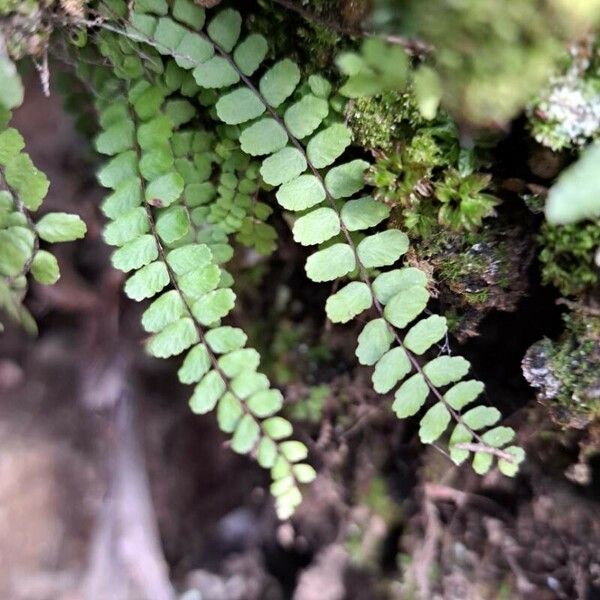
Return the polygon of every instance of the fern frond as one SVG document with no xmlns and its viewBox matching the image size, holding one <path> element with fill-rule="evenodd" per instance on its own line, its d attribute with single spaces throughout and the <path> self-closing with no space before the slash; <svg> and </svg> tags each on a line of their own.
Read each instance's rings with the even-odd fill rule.
<svg viewBox="0 0 600 600">
<path fill-rule="evenodd" d="M 233 280 L 221 266 L 233 254 L 223 222 L 235 230 L 239 224 L 218 213 L 226 199 L 255 191 L 256 169 L 253 175 L 250 161 L 241 153 L 215 153 L 215 136 L 200 129 L 186 130 L 180 86 L 167 86 L 167 78 L 173 79 L 173 68 L 167 68 L 153 78 L 124 78 L 124 93 L 99 104 L 101 132 L 96 141 L 97 150 L 111 157 L 98 176 L 101 183 L 112 191 L 103 204 L 103 211 L 110 220 L 103 233 L 107 242 L 118 247 L 111 258 L 115 267 L 130 274 L 125 285 L 125 293 L 134 300 L 153 299 L 141 318 L 143 327 L 150 335 L 145 347 L 152 356 L 164 358 L 186 354 L 178 374 L 181 382 L 195 385 L 190 401 L 191 410 L 200 415 L 216 409 L 220 429 L 232 435 L 231 448 L 241 454 L 254 454 L 259 464 L 271 471 L 273 482 L 271 486 L 279 516 L 287 519 L 301 500 L 299 485 L 313 480 L 315 469 L 303 462 L 307 456 L 307 446 L 292 439 L 292 425 L 277 414 L 284 402 L 281 393 L 271 387 L 267 377 L 257 371 L 260 359 L 255 349 L 246 346 L 247 336 L 239 329 L 221 323 L 235 306 L 235 294 L 231 289 Z M 110 57 L 119 39 L 104 34 L 102 52 Z M 213 183 L 216 166 L 220 174 L 218 184 Z"/>
<path fill-rule="evenodd" d="M 190 70 L 198 86 L 210 90 L 220 90 L 212 114 L 226 124 L 240 126 L 239 147 L 251 157 L 264 157 L 260 170 L 264 183 L 277 187 L 276 198 L 284 209 L 298 213 L 293 232 L 295 240 L 304 245 L 319 245 L 319 249 L 307 259 L 306 274 L 317 283 L 347 277 L 352 280 L 329 298 L 325 309 L 332 322 L 347 322 L 372 307 L 377 316 L 367 323 L 359 338 L 357 353 L 360 363 L 374 365 L 373 382 L 376 391 L 396 389 L 393 410 L 401 419 L 421 411 L 430 397 L 434 402 L 421 419 L 419 435 L 424 443 L 434 443 L 455 423 L 449 438 L 450 458 L 459 465 L 472 455 L 475 472 L 486 473 L 496 457 L 501 472 L 513 476 L 524 456 L 521 448 L 509 445 L 515 435 L 512 429 L 497 425 L 501 414 L 494 408 L 482 406 L 462 411 L 480 396 L 484 385 L 475 380 L 463 380 L 470 365 L 459 357 L 439 357 L 426 362 L 420 358 L 447 334 L 445 318 L 437 316 L 423 317 L 430 296 L 425 275 L 414 268 L 392 268 L 408 249 L 408 236 L 397 230 L 369 232 L 386 218 L 388 209 L 363 194 L 366 160 L 343 161 L 343 154 L 351 142 L 351 133 L 335 110 L 339 103 L 329 99 L 330 87 L 314 79 L 301 83 L 300 68 L 287 58 L 267 68 L 261 68 L 266 55 L 266 39 L 251 33 L 239 42 L 243 17 L 233 9 L 222 10 L 209 20 L 204 31 L 205 13 L 187 0 L 176 0 L 170 14 L 132 14 L 129 32 L 162 54 L 172 56 L 182 68 Z"/>
<path fill-rule="evenodd" d="M 29 273 L 39 284 L 52 285 L 61 277 L 58 263 L 53 253 L 40 248 L 40 242 L 52 243 L 70 241 L 83 237 L 87 228 L 79 216 L 62 213 L 49 213 L 35 221 L 34 216 L 41 206 L 48 190 L 49 183 L 45 175 L 36 168 L 28 154 L 24 151 L 25 145 L 23 138 L 17 130 L 8 126 L 10 111 L 20 105 L 23 99 L 22 85 L 14 67 L 6 57 L 0 57 L 0 67 L 3 89 L 0 93 L 0 158 L 0 308 L 32 334 L 38 330 L 35 321 L 23 303 L 27 288 L 27 277 Z"/>
</svg>

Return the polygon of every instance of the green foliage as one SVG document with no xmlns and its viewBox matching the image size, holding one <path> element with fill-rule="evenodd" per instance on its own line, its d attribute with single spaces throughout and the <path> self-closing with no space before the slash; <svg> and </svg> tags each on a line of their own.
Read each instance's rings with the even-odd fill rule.
<svg viewBox="0 0 600 600">
<path fill-rule="evenodd" d="M 554 285 L 566 296 L 578 295 L 594 288 L 598 282 L 598 267 L 596 261 L 597 250 L 600 245 L 600 225 L 596 222 L 583 222 L 569 225 L 552 225 L 545 223 L 542 227 L 539 239 L 542 245 L 539 257 L 542 264 L 542 276 L 544 283 Z"/>
<path fill-rule="evenodd" d="M 515 435 L 509 427 L 495 427 L 501 414 L 486 405 L 471 406 L 483 389 L 479 381 L 461 381 L 470 366 L 463 358 L 436 356 L 436 345 L 447 335 L 446 319 L 426 313 L 431 292 L 427 275 L 417 268 L 396 265 L 409 248 L 408 236 L 397 228 L 381 227 L 391 208 L 365 189 L 368 161 L 345 155 L 354 135 L 343 119 L 343 100 L 332 92 L 334 85 L 320 75 L 304 76 L 295 60 L 270 56 L 265 36 L 247 30 L 240 13 L 230 8 L 208 12 L 188 0 L 137 0 L 130 5 L 114 0 L 113 10 L 128 22 L 117 20 L 99 26 L 92 47 L 111 68 L 80 67 L 80 75 L 93 82 L 101 130 L 96 140 L 96 149 L 108 157 L 97 178 L 110 191 L 101 208 L 109 221 L 103 235 L 114 246 L 113 265 L 128 274 L 124 292 L 135 301 L 151 299 L 142 317 L 148 353 L 159 358 L 185 355 L 178 373 L 181 382 L 194 385 L 189 408 L 198 415 L 216 411 L 218 425 L 230 436 L 233 451 L 251 455 L 272 474 L 271 489 L 280 518 L 288 518 L 301 501 L 300 486 L 315 478 L 305 444 L 292 439 L 292 423 L 276 414 L 283 408 L 284 398 L 258 370 L 260 357 L 241 330 L 225 324 L 235 306 L 234 279 L 222 266 L 235 254 L 230 235 L 266 254 L 273 250 L 275 232 L 265 221 L 274 209 L 258 200 L 259 193 L 270 190 L 292 226 L 294 239 L 304 246 L 315 246 L 305 264 L 306 275 L 314 282 L 337 282 L 324 307 L 331 322 L 346 323 L 363 314 L 365 320 L 355 352 L 360 363 L 374 367 L 371 380 L 377 393 L 394 392 L 393 410 L 400 419 L 421 413 L 419 434 L 424 443 L 448 440 L 451 458 L 458 464 L 471 457 L 474 470 L 484 474 L 495 461 L 504 473 L 513 476 L 524 456 L 518 447 L 506 447 Z M 437 123 L 401 150 L 403 163 L 423 166 L 425 176 L 432 176 L 439 220 L 450 227 L 467 229 L 478 226 L 496 201 L 482 192 L 489 180 L 474 173 L 459 148 L 454 129 Z M 368 39 L 359 52 L 342 55 L 338 63 L 349 77 L 341 90 L 350 97 L 380 92 L 408 85 L 408 60 L 403 49 Z M 436 111 L 435 77 L 422 70 L 413 81 L 418 108 L 428 119 Z M 48 215 L 39 234 L 49 240 L 80 236 L 82 228 L 63 215 Z M 22 159 L 14 179 L 30 204 L 37 203 L 41 187 L 35 172 Z M 53 262 L 42 254 L 35 266 L 40 278 L 51 281 L 55 275 Z M 416 182 L 406 194 L 412 198 Z"/>
<path fill-rule="evenodd" d="M 410 129 L 405 129 L 405 136 L 409 138 L 409 142 L 390 153 L 382 155 L 368 171 L 366 179 L 376 187 L 375 197 L 389 205 L 400 207 L 403 225 L 415 235 L 427 239 L 439 226 L 454 231 L 472 231 L 481 227 L 484 218 L 495 215 L 494 207 L 500 202 L 498 198 L 483 191 L 490 186 L 491 176 L 473 171 L 475 166 L 472 153 L 460 149 L 455 126 L 450 121 L 440 118 L 434 126 L 418 128 L 417 133 L 410 133 Z"/>
<path fill-rule="evenodd" d="M 126 272 L 134 271 L 125 284 L 125 293 L 134 300 L 153 299 L 142 318 L 143 327 L 151 334 L 145 345 L 150 354 L 163 358 L 187 353 L 178 376 L 183 383 L 196 384 L 189 403 L 193 412 L 203 414 L 217 409 L 219 426 L 232 436 L 231 449 L 244 455 L 254 451 L 261 466 L 271 469 L 279 516 L 289 517 L 301 499 L 298 485 L 315 477 L 311 467 L 301 465 L 307 454 L 305 445 L 287 440 L 292 427 L 282 419 L 276 429 L 270 420 L 282 408 L 282 394 L 271 388 L 265 376 L 256 372 L 260 360 L 257 351 L 244 347 L 247 337 L 239 330 L 221 324 L 235 306 L 235 294 L 230 288 L 232 280 L 219 264 L 231 258 L 233 252 L 226 235 L 241 230 L 247 218 L 257 218 L 251 195 L 257 191 L 258 166 L 226 142 L 203 130 L 184 128 L 185 123 L 168 109 L 182 94 L 179 88 L 165 94 L 161 75 L 152 80 L 134 78 L 119 84 L 123 92 L 107 101 L 99 100 L 98 108 L 103 129 L 96 142 L 112 157 L 98 175 L 102 183 L 113 190 L 103 208 L 110 221 L 105 230 L 105 239 L 118 247 L 113 256 L 113 265 Z M 209 26 L 210 35 L 226 47 L 235 44 L 229 28 L 237 22 L 237 13 L 227 12 Z M 163 24 L 163 45 L 174 45 L 176 33 L 181 29 Z M 123 142 L 123 122 L 133 126 L 133 132 Z M 160 161 L 151 169 L 146 159 L 160 152 Z"/>
<path fill-rule="evenodd" d="M 370 234 L 356 244 L 343 218 L 350 221 L 353 230 L 363 232 L 384 219 L 386 209 L 377 209 L 369 202 L 361 204 L 372 208 L 363 220 L 356 217 L 357 209 L 342 211 L 342 206 L 365 188 L 364 173 L 369 164 L 362 160 L 337 163 L 350 141 L 343 124 L 327 118 L 322 104 L 314 101 L 309 86 L 300 84 L 300 69 L 291 61 L 285 58 L 257 75 L 258 84 L 248 85 L 245 80 L 236 88 L 219 91 L 216 116 L 241 127 L 240 149 L 251 157 L 264 156 L 262 170 L 271 182 L 278 182 L 272 165 L 289 164 L 281 167 L 276 198 L 284 209 L 301 213 L 294 223 L 294 239 L 305 245 L 322 244 L 307 260 L 306 273 L 314 281 L 330 281 L 347 276 L 360 278 L 347 284 L 329 298 L 326 305 L 327 315 L 335 322 L 349 321 L 375 304 L 380 315 L 362 331 L 358 351 L 360 361 L 375 363 L 377 387 L 391 389 L 400 382 L 393 409 L 401 416 L 417 414 L 431 393 L 437 401 L 421 420 L 421 438 L 430 444 L 445 432 L 452 420 L 466 432 L 466 438 L 454 450 L 461 453 L 460 463 L 474 450 L 474 468 L 480 472 L 489 470 L 494 456 L 512 465 L 514 457 L 501 449 L 508 441 L 488 435 L 489 441 L 465 424 L 459 413 L 466 401 L 454 405 L 429 381 L 414 354 L 424 353 L 446 334 L 445 320 L 439 317 L 423 319 L 411 328 L 403 340 L 402 333 L 426 308 L 429 294 L 422 280 L 397 268 L 391 271 L 390 279 L 378 286 L 382 294 L 389 293 L 387 303 L 374 302 L 376 288 L 370 269 L 392 266 L 408 248 L 408 237 L 394 229 Z M 448 179 L 439 184 L 444 218 L 454 225 L 471 226 L 491 210 L 480 190 L 488 182 L 473 175 L 452 180 L 449 172 Z M 363 49 L 363 56 L 348 55 L 340 61 L 351 76 L 351 86 L 371 85 L 371 80 L 381 80 L 399 58 L 390 56 L 380 43 L 368 44 Z M 234 49 L 239 33 L 236 24 L 235 33 L 228 42 L 229 49 L 217 44 L 214 51 L 232 67 L 236 62 L 228 53 Z M 395 368 L 386 358 L 383 367 L 376 366 L 393 350 L 402 352 L 408 362 L 408 370 Z M 205 62 L 193 67 L 197 84 L 210 90 L 215 80 L 205 81 L 201 75 Z M 218 78 L 218 88 L 238 85 L 242 73 L 234 68 L 236 76 Z M 217 22 L 235 20 L 228 8 L 213 18 Z M 248 426 L 248 436 L 257 440 L 256 430 Z M 413 370 L 417 371 L 405 382 L 400 381 Z M 243 89 L 250 90 L 256 97 L 252 99 Z M 335 115 L 336 107 L 332 103 L 329 110 Z M 388 85 L 399 85 L 397 80 Z"/>
<path fill-rule="evenodd" d="M 45 175 L 36 168 L 28 154 L 24 152 L 25 142 L 16 129 L 2 125 L 0 132 L 0 308 L 11 318 L 31 333 L 36 333 L 36 322 L 22 302 L 27 292 L 27 276 L 30 272 L 34 280 L 41 284 L 52 285 L 60 278 L 60 271 L 56 259 L 49 251 L 40 249 L 40 242 L 64 242 L 82 238 L 87 228 L 79 216 L 62 213 L 49 213 L 35 221 L 33 215 L 40 207 L 50 185 Z M 0 96 L 0 109 L 7 111 L 7 122 L 10 117 L 9 110 L 17 107 L 23 101 L 23 88 L 13 63 L 4 57 L 0 57 L 0 68 L 3 86 Z"/>
</svg>

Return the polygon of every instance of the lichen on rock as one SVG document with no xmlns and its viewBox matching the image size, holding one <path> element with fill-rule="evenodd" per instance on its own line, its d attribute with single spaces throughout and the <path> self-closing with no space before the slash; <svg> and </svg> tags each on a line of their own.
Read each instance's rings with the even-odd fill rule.
<svg viewBox="0 0 600 600">
<path fill-rule="evenodd" d="M 530 385 L 538 390 L 537 397 L 540 402 L 549 408 L 550 414 L 554 421 L 563 426 L 582 429 L 600 416 L 600 316 L 581 310 L 568 313 L 565 317 L 565 330 L 557 342 L 545 337 L 531 346 L 527 352 L 522 364 L 523 373 Z"/>
</svg>

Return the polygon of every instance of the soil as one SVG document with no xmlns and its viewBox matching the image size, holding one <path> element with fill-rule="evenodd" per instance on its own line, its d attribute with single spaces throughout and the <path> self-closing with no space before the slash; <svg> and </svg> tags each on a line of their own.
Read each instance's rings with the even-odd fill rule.
<svg viewBox="0 0 600 600">
<path fill-rule="evenodd" d="M 490 383 L 488 392 L 529 451 L 523 473 L 513 481 L 491 474 L 481 479 L 452 465 L 440 452 L 419 445 L 414 422 L 398 423 L 366 385 L 368 373 L 354 366 L 349 351 L 355 331 L 348 327 L 326 332 L 335 357 L 310 376 L 316 382 L 327 382 L 332 390 L 319 423 L 300 425 L 300 433 L 320 474 L 293 522 L 278 524 L 265 489 L 267 477 L 254 463 L 230 452 L 211 415 L 196 417 L 187 408 L 187 391 L 176 382 L 175 364 L 146 357 L 141 348 L 140 309 L 119 295 L 121 277 L 109 267 L 108 252 L 100 238 L 102 220 L 98 208 L 102 193 L 95 184 L 86 142 L 77 136 L 56 95 L 44 98 L 34 77 L 15 121 L 27 140 L 29 153 L 52 182 L 46 208 L 77 212 L 86 220 L 90 234 L 84 242 L 66 245 L 59 255 L 63 277 L 55 289 L 32 288 L 28 302 L 41 326 L 36 341 L 10 326 L 0 340 L 0 597 L 15 600 L 74 600 L 78 598 L 148 600 L 185 596 L 186 600 L 320 600 L 521 598 L 539 600 L 600 598 L 600 468 L 592 463 L 589 476 L 578 483 L 564 473 L 577 462 L 579 435 L 555 430 L 520 374 L 520 361 L 530 343 L 559 329 L 560 316 L 550 293 L 538 286 L 536 266 L 531 267 L 529 293 L 513 313 L 491 313 L 478 328 L 481 334 L 461 348 L 473 362 L 476 376 Z M 324 322 L 316 297 L 323 293 L 280 266 L 275 280 L 303 290 L 304 308 L 289 318 L 303 321 L 313 338 Z M 281 266 L 296 251 L 284 240 L 277 258 Z M 285 396 L 294 398 L 300 384 L 294 381 Z"/>
</svg>

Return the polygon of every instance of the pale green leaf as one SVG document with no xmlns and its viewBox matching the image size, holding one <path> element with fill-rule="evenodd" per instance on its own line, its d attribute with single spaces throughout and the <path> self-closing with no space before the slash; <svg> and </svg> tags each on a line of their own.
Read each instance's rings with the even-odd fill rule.
<svg viewBox="0 0 600 600">
<path fill-rule="evenodd" d="M 260 418 L 270 417 L 279 411 L 283 405 L 283 397 L 280 391 L 275 389 L 269 389 L 256 392 L 248 399 L 247 404 L 249 410 L 256 416 Z"/>
<path fill-rule="evenodd" d="M 315 210 L 297 219 L 293 227 L 293 234 L 294 240 L 302 245 L 310 245 L 319 244 L 330 239 L 340 232 L 340 221 L 338 215 L 332 208 L 325 207 L 315 209 Z"/>
<path fill-rule="evenodd" d="M 260 91 L 267 103 L 276 108 L 293 93 L 300 80 L 300 71 L 296 63 L 288 59 L 284 59 L 273 66 L 260 78 L 259 87 Z"/>
<path fill-rule="evenodd" d="M 196 299 L 217 288 L 220 282 L 221 272 L 218 265 L 212 263 L 188 272 L 178 278 L 178 282 L 180 290 L 187 298 Z"/>
<path fill-rule="evenodd" d="M 231 390 L 241 399 L 245 399 L 259 391 L 268 389 L 270 384 L 268 378 L 262 373 L 258 373 L 254 371 L 244 371 L 234 378 L 231 383 Z"/>
<path fill-rule="evenodd" d="M 273 439 L 276 440 L 284 439 L 288 437 L 292 434 L 292 427 L 289 421 L 281 417 L 276 416 L 263 421 L 263 428 L 266 434 Z"/>
<path fill-rule="evenodd" d="M 476 452 L 472 463 L 474 471 L 479 475 L 483 475 L 489 471 L 493 463 L 493 457 L 490 453 L 480 452 Z"/>
<path fill-rule="evenodd" d="M 57 260 L 53 254 L 44 250 L 38 250 L 35 255 L 31 264 L 31 272 L 34 278 L 38 283 L 46 285 L 51 285 L 57 282 L 60 277 L 60 272 Z"/>
<path fill-rule="evenodd" d="M 433 385 L 437 387 L 441 387 L 460 380 L 468 373 L 471 364 L 465 359 L 461 357 L 440 356 L 434 359 L 424 366 L 423 371 Z"/>
<path fill-rule="evenodd" d="M 457 383 L 444 394 L 445 401 L 455 410 L 460 410 L 465 406 L 474 401 L 484 390 L 484 385 L 481 381 L 475 380 L 468 380 Z"/>
<path fill-rule="evenodd" d="M 215 352 L 221 354 L 242 348 L 245 344 L 247 340 L 247 335 L 239 328 L 228 326 L 222 326 L 208 331 L 205 335 L 206 340 L 211 349 Z"/>
<path fill-rule="evenodd" d="M 511 427 L 499 426 L 488 431 L 481 436 L 484 443 L 496 448 L 500 448 L 514 439 L 515 433 Z"/>
<path fill-rule="evenodd" d="M 273 118 L 263 118 L 243 130 L 239 139 L 242 150 L 248 154 L 255 156 L 270 154 L 284 147 L 288 141 L 288 137 L 284 128 Z"/>
<path fill-rule="evenodd" d="M 154 180 L 146 187 L 145 196 L 147 202 L 152 205 L 158 207 L 166 207 L 170 205 L 178 199 L 183 191 L 185 182 L 181 175 L 175 172 L 170 172 Z"/>
<path fill-rule="evenodd" d="M 525 451 L 521 448 L 517 446 L 511 446 L 503 449 L 504 451 L 512 455 L 514 459 L 510 462 L 502 458 L 498 460 L 498 467 L 501 473 L 509 477 L 514 477 L 519 469 L 519 465 L 525 460 Z"/>
<path fill-rule="evenodd" d="M 368 236 L 358 244 L 357 251 L 359 259 L 365 268 L 376 268 L 391 265 L 397 261 L 399 257 L 407 251 L 409 244 L 408 237 L 401 231 L 394 229 L 391 229 Z"/>
<path fill-rule="evenodd" d="M 198 34 L 188 31 L 183 37 L 175 49 L 173 55 L 178 66 L 184 69 L 189 69 L 198 68 L 212 58 L 215 52 L 214 46 Z M 176 87 L 181 87 L 181 83 L 180 85 Z"/>
<path fill-rule="evenodd" d="M 292 470 L 294 475 L 299 482 L 305 484 L 311 483 L 316 477 L 316 473 L 315 469 L 311 466 L 307 464 L 295 464 Z"/>
<path fill-rule="evenodd" d="M 189 402 L 192 412 L 196 414 L 205 414 L 213 410 L 221 396 L 225 393 L 226 387 L 225 382 L 219 373 L 215 370 L 211 370 L 206 374 L 196 386 Z"/>
<path fill-rule="evenodd" d="M 258 68 L 266 56 L 268 49 L 268 44 L 266 39 L 261 34 L 253 33 L 243 40 L 236 48 L 233 57 L 235 62 L 242 73 L 247 76 L 251 76 Z"/>
<path fill-rule="evenodd" d="M 182 238 L 188 233 L 190 226 L 188 212 L 185 207 L 179 206 L 175 206 L 163 212 L 161 212 L 156 221 L 156 231 L 163 242 L 167 244 L 171 244 Z"/>
<path fill-rule="evenodd" d="M 266 108 L 264 104 L 256 94 L 246 87 L 241 87 L 230 92 L 222 96 L 217 102 L 215 107 L 219 118 L 226 123 L 234 125 L 243 123 L 261 116 L 265 112 Z"/>
<path fill-rule="evenodd" d="M 347 322 L 365 310 L 371 307 L 372 303 L 372 298 L 370 290 L 366 283 L 354 281 L 349 283 L 337 292 L 329 297 L 326 302 L 326 312 L 329 319 L 335 323 L 343 323 Z M 327 252 L 326 249 L 320 252 Z"/>
<path fill-rule="evenodd" d="M 459 445 L 471 443 L 473 435 L 463 425 L 458 424 L 454 429 L 449 441 L 449 445 L 450 457 L 453 462 L 458 465 L 462 464 L 469 456 L 470 452 L 467 450 L 458 447 Z"/>
<path fill-rule="evenodd" d="M 231 378 L 235 377 L 244 371 L 254 371 L 258 368 L 260 361 L 260 354 L 253 348 L 244 348 L 235 350 L 224 355 L 219 358 L 218 363 L 221 370 L 227 377 Z"/>
<path fill-rule="evenodd" d="M 265 182 L 271 185 L 277 186 L 293 180 L 306 170 L 307 164 L 305 157 L 298 149 L 289 146 L 283 148 L 265 159 L 261 167 L 260 172 L 262 177 Z"/>
<path fill-rule="evenodd" d="M 284 120 L 288 129 L 293 136 L 300 139 L 312 134 L 320 125 L 327 116 L 329 111 L 328 101 L 309 94 L 307 94 L 287 109 L 284 115 Z"/>
<path fill-rule="evenodd" d="M 44 240 L 51 243 L 72 241 L 83 238 L 87 230 L 86 225 L 81 218 L 77 215 L 59 212 L 48 213 L 37 222 L 36 227 L 39 237 Z"/>
<path fill-rule="evenodd" d="M 429 292 L 424 288 L 420 286 L 412 286 L 394 295 L 389 301 L 384 310 L 385 316 L 390 323 L 399 328 L 404 328 L 422 312 L 425 308 L 429 299 Z"/>
<path fill-rule="evenodd" d="M 399 418 L 405 418 L 415 415 L 424 405 L 429 393 L 429 388 L 421 373 L 415 373 L 401 385 L 395 394 L 395 399 L 392 405 L 392 409 Z"/>
<path fill-rule="evenodd" d="M 375 391 L 383 395 L 388 392 L 411 371 L 411 364 L 406 352 L 402 347 L 395 347 L 384 354 L 377 362 L 372 377 L 373 386 Z"/>
<path fill-rule="evenodd" d="M 307 155 L 310 162 L 314 167 L 320 169 L 328 166 L 334 163 L 343 153 L 350 144 L 352 140 L 352 133 L 348 127 L 340 123 L 336 123 L 316 134 L 309 142 L 307 146 Z"/>
<path fill-rule="evenodd" d="M 400 269 L 395 269 L 378 275 L 373 282 L 373 290 L 376 297 L 382 304 L 387 304 L 393 296 L 412 287 L 417 286 L 425 288 L 428 283 L 427 275 L 422 271 L 414 267 L 405 267 Z"/>
<path fill-rule="evenodd" d="M 170 251 L 167 256 L 167 262 L 175 274 L 179 276 L 206 265 L 212 261 L 212 252 L 206 244 L 189 244 Z"/>
<path fill-rule="evenodd" d="M 241 404 L 237 398 L 231 393 L 227 392 L 221 398 L 218 403 L 217 414 L 217 421 L 220 429 L 227 433 L 232 433 L 235 429 L 244 412 Z"/>
<path fill-rule="evenodd" d="M 309 76 L 308 80 L 309 86 L 314 95 L 323 98 L 327 98 L 331 94 L 332 86 L 322 75 L 314 74 Z"/>
<path fill-rule="evenodd" d="M 237 453 L 241 454 L 245 454 L 249 452 L 253 449 L 260 437 L 260 427 L 254 418 L 250 415 L 246 414 L 240 421 L 237 426 L 234 433 L 231 444 L 231 448 Z"/>
<path fill-rule="evenodd" d="M 184 317 L 166 326 L 163 330 L 151 337 L 146 346 L 149 353 L 155 357 L 164 358 L 178 355 L 198 341 L 198 333 L 192 319 L 188 317 Z"/>
<path fill-rule="evenodd" d="M 120 184 L 126 181 L 130 181 L 138 176 L 137 154 L 132 150 L 121 153 L 109 161 L 98 173 L 98 179 L 101 185 L 105 187 L 115 189 Z"/>
<path fill-rule="evenodd" d="M 239 75 L 236 70 L 232 67 L 228 60 L 221 56 L 213 56 L 208 60 L 196 66 L 192 73 L 195 81 L 201 87 L 210 89 L 227 87 L 236 84 L 239 80 Z"/>
<path fill-rule="evenodd" d="M 151 305 L 145 310 L 142 316 L 142 325 L 145 331 L 152 333 L 158 332 L 165 328 L 167 325 L 176 321 L 185 314 L 185 305 L 179 293 L 175 290 L 171 290 L 166 292 L 153 301 Z"/>
<path fill-rule="evenodd" d="M 178 377 L 181 382 L 185 384 L 198 383 L 211 368 L 211 360 L 208 350 L 204 344 L 198 344 L 191 349 L 187 354 L 182 365 L 178 371 Z"/>
<path fill-rule="evenodd" d="M 274 441 L 267 437 L 263 437 L 258 446 L 256 456 L 257 461 L 262 468 L 271 468 L 275 463 L 277 456 L 277 446 Z"/>
<path fill-rule="evenodd" d="M 364 197 L 359 199 L 347 201 L 343 206 L 341 212 L 342 221 L 349 231 L 355 231 L 367 229 L 377 225 L 389 216 L 390 212 L 390 207 L 370 197 Z"/>
<path fill-rule="evenodd" d="M 18 154 L 9 161 L 4 172 L 4 178 L 7 184 L 15 190 L 21 201 L 27 209 L 34 211 L 38 209 L 47 193 L 49 185 L 49 182 L 44 173 L 37 169 L 27 154 Z"/>
<path fill-rule="evenodd" d="M 389 349 L 394 338 L 394 336 L 387 322 L 383 318 L 378 318 L 368 322 L 364 327 L 358 337 L 358 345 L 356 351 L 356 355 L 361 365 L 375 365 Z"/>
<path fill-rule="evenodd" d="M 441 340 L 447 334 L 447 325 L 446 318 L 436 315 L 432 315 L 416 323 L 407 333 L 404 340 L 405 347 L 416 354 L 420 355 L 427 351 L 434 344 Z"/>
<path fill-rule="evenodd" d="M 13 62 L 4 55 L 0 57 L 0 78 L 3 84 L 0 90 L 0 104 L 3 108 L 11 110 L 21 105 L 24 97 L 24 88 L 19 75 Z M 3 11 L 9 10 L 10 5 L 3 5 Z"/>
<path fill-rule="evenodd" d="M 15 128 L 8 128 L 1 132 L 0 133 L 0 164 L 5 165 L 13 158 L 18 155 L 25 146 L 24 140 L 21 134 Z"/>
<path fill-rule="evenodd" d="M 137 207 L 123 214 L 113 221 L 107 224 L 104 229 L 103 236 L 105 242 L 110 245 L 121 246 L 130 241 L 150 231 L 150 225 L 145 207 Z"/>
<path fill-rule="evenodd" d="M 169 282 L 169 276 L 165 265 L 161 262 L 154 262 L 141 269 L 127 280 L 124 290 L 127 296 L 132 299 L 138 301 L 146 298 L 150 298 L 163 289 Z"/>
<path fill-rule="evenodd" d="M 134 137 L 134 123 L 129 119 L 125 119 L 113 125 L 98 135 L 95 142 L 96 150 L 100 153 L 108 155 L 114 155 L 129 149 L 133 147 Z"/>
<path fill-rule="evenodd" d="M 233 291 L 229 289 L 218 289 L 208 293 L 193 304 L 192 311 L 194 316 L 202 325 L 209 326 L 228 314 L 234 306 L 235 300 L 235 295 Z"/>
<path fill-rule="evenodd" d="M 113 253 L 111 260 L 113 266 L 118 269 L 124 272 L 128 272 L 135 269 L 138 269 L 150 263 L 158 258 L 158 248 L 154 237 L 150 234 L 146 234 L 127 243 Z"/>
<path fill-rule="evenodd" d="M 207 30 L 208 34 L 212 40 L 227 52 L 231 51 L 235 45 L 240 35 L 242 19 L 240 13 L 232 9 L 225 9 L 217 14 L 208 25 Z"/>
<path fill-rule="evenodd" d="M 313 175 L 305 174 L 282 185 L 276 194 L 277 200 L 282 207 L 288 210 L 298 211 L 310 208 L 322 202 L 326 197 L 325 191 L 319 179 Z"/>
<path fill-rule="evenodd" d="M 444 432 L 447 428 L 451 420 L 451 416 L 447 408 L 442 402 L 438 402 L 429 409 L 422 418 L 420 423 L 419 436 L 422 442 L 427 444 L 436 441 Z"/>
<path fill-rule="evenodd" d="M 499 410 L 493 407 L 483 406 L 477 406 L 464 413 L 461 418 L 464 424 L 472 430 L 477 431 L 492 426 L 500 420 L 501 414 Z"/>
<path fill-rule="evenodd" d="M 204 9 L 196 4 L 191 0 L 175 0 L 172 10 L 173 16 L 184 24 L 189 25 L 192 29 L 199 30 L 203 27 L 205 20 L 205 13 Z"/>
<path fill-rule="evenodd" d="M 336 279 L 348 274 L 356 268 L 356 262 L 354 253 L 352 249 L 349 245 L 341 243 L 336 243 L 329 247 L 313 254 L 307 259 L 305 268 L 307 274 L 310 279 L 316 282 L 329 281 Z"/>
<path fill-rule="evenodd" d="M 307 447 L 302 443 L 298 441 L 293 440 L 282 442 L 279 446 L 280 450 L 287 460 L 293 463 L 301 461 L 307 458 L 308 454 Z"/>
<path fill-rule="evenodd" d="M 333 198 L 337 199 L 351 196 L 362 189 L 365 184 L 364 177 L 364 173 L 370 163 L 360 159 L 357 159 L 330 169 L 325 177 L 325 186 Z"/>
<path fill-rule="evenodd" d="M 136 177 L 122 181 L 117 185 L 115 189 L 104 201 L 100 207 L 105 216 L 111 219 L 115 219 L 141 204 L 142 200 L 142 191 L 140 179 Z"/>
</svg>

